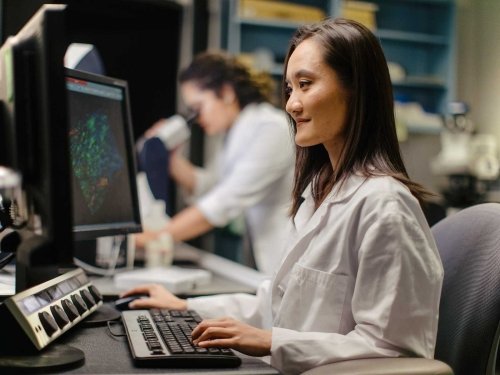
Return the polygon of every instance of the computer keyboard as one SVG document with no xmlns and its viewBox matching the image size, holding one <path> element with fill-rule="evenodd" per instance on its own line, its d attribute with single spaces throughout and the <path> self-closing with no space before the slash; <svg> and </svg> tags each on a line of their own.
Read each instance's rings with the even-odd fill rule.
<svg viewBox="0 0 500 375">
<path fill-rule="evenodd" d="M 241 360 L 232 350 L 224 348 L 203 348 L 193 345 L 191 339 L 191 332 L 201 320 L 200 316 L 193 310 L 184 311 L 156 309 L 149 310 L 130 310 L 122 312 L 122 319 L 128 339 L 129 345 L 134 362 L 137 366 L 146 367 L 205 367 L 209 368 L 218 367 L 223 368 L 240 366 Z"/>
</svg>

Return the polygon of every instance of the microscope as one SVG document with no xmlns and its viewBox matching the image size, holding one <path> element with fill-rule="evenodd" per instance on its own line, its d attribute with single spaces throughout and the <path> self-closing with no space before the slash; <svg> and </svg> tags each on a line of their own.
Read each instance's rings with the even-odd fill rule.
<svg viewBox="0 0 500 375">
<path fill-rule="evenodd" d="M 447 177 L 447 185 L 443 190 L 443 195 L 448 207 L 462 208 L 483 202 L 491 184 L 498 178 L 500 170 L 496 138 L 489 134 L 476 134 L 473 122 L 466 116 L 470 109 L 465 102 L 450 102 L 448 106 L 448 114 L 443 116 L 444 129 L 441 133 L 441 151 L 431 162 L 431 170 L 434 174 Z"/>
</svg>

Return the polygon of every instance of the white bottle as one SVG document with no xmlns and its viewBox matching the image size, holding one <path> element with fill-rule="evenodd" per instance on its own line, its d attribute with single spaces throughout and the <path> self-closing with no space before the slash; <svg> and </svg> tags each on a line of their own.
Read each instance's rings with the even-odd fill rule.
<svg viewBox="0 0 500 375">
<path fill-rule="evenodd" d="M 145 245 L 145 265 L 149 268 L 162 266 L 167 267 L 171 265 L 173 260 L 173 249 L 174 245 L 173 240 L 170 234 L 164 232 L 158 235 L 155 239 L 148 241 Z M 164 229 L 169 220 L 167 215 L 165 213 L 165 202 L 161 200 L 156 200 L 152 205 L 148 214 L 144 217 L 143 222 L 144 230 L 147 231 L 158 232 Z"/>
</svg>

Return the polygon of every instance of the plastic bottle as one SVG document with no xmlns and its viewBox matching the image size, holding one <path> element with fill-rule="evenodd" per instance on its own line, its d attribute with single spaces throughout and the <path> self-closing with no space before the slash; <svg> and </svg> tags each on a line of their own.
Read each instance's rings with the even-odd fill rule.
<svg viewBox="0 0 500 375">
<path fill-rule="evenodd" d="M 172 264 L 173 256 L 173 248 L 174 246 L 172 237 L 167 233 L 163 232 L 156 237 L 145 244 L 145 265 L 149 268 L 162 266 L 167 267 Z M 165 227 L 168 222 L 168 218 L 165 212 L 165 202 L 161 200 L 156 200 L 153 204 L 147 216 L 143 220 L 144 231 L 160 232 Z"/>
</svg>

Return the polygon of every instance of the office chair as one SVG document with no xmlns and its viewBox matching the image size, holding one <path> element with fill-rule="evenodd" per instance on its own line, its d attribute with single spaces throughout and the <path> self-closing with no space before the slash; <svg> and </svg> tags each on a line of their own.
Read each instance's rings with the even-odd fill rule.
<svg viewBox="0 0 500 375">
<path fill-rule="evenodd" d="M 449 375 L 495 375 L 497 354 L 499 350 L 500 332 L 500 203 L 486 203 L 467 208 L 442 220 L 431 228 L 443 262 L 444 272 L 443 286 L 440 304 L 440 315 L 435 355 L 435 360 L 416 358 L 389 358 L 346 361 L 322 366 L 304 373 L 308 375 L 335 374 L 342 375 Z"/>
</svg>

